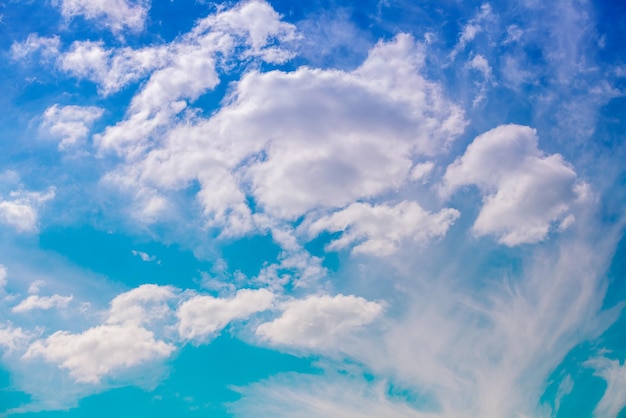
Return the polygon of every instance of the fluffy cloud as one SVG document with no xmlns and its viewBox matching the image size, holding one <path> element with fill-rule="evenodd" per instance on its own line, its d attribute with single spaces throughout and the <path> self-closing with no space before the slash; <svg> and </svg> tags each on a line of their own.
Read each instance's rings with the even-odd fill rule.
<svg viewBox="0 0 626 418">
<path fill-rule="evenodd" d="M 78 382 L 97 384 L 105 376 L 113 374 L 117 370 L 129 368 L 143 363 L 168 357 L 175 349 L 173 345 L 155 339 L 153 333 L 132 323 L 122 325 L 102 325 L 91 328 L 82 333 L 78 334 L 61 331 L 55 333 L 45 339 L 36 341 L 31 345 L 22 358 L 27 359 L 41 357 L 49 362 L 59 364 L 62 368 L 67 369 L 72 377 Z"/>
<path fill-rule="evenodd" d="M 351 72 L 302 68 L 292 72 L 273 71 L 265 73 L 250 71 L 238 82 L 226 105 L 210 119 L 191 120 L 170 130 L 158 146 L 126 165 L 107 175 L 109 180 L 130 190 L 151 190 L 155 193 L 184 189 L 195 179 L 201 188 L 197 196 L 211 225 L 225 226 L 225 233 L 242 233 L 252 228 L 251 212 L 247 204 L 247 196 L 251 196 L 265 213 L 278 218 L 292 219 L 318 207 L 337 208 L 361 199 L 373 197 L 402 185 L 407 179 L 415 157 L 443 153 L 465 126 L 462 111 L 444 97 L 439 86 L 424 79 L 419 73 L 424 57 L 421 46 L 408 35 L 400 35 L 391 41 L 379 43 L 360 67 Z M 121 143 L 111 135 L 118 127 L 114 127 L 102 137 L 101 145 L 106 147 Z M 143 100 L 141 92 L 133 101 Z M 118 131 L 128 135 L 129 130 Z"/>
<path fill-rule="evenodd" d="M 404 241 L 411 240 L 421 245 L 431 239 L 445 235 L 449 227 L 459 217 L 459 212 L 453 209 L 446 208 L 435 214 L 428 213 L 415 202 L 404 201 L 394 206 L 384 205 L 372 205 L 365 203 L 355 203 L 344 209 L 326 217 L 321 218 L 312 223 L 308 230 L 315 235 L 324 230 L 333 232 L 342 231 L 342 236 L 328 245 L 327 249 L 332 250 L 341 249 L 353 244 L 358 243 L 352 250 L 352 254 L 368 254 L 378 256 L 390 255 L 397 250 L 398 245 Z"/>
<path fill-rule="evenodd" d="M 66 308 L 73 299 L 73 295 L 67 296 L 56 295 L 50 296 L 46 296 L 30 295 L 10 310 L 14 313 L 23 313 L 35 310 L 39 310 L 62 309 Z"/>
<path fill-rule="evenodd" d="M 86 138 L 94 121 L 102 116 L 104 109 L 92 106 L 85 107 L 77 106 L 65 106 L 61 107 L 56 104 L 47 109 L 44 113 L 41 128 L 49 133 L 49 135 L 60 140 L 59 149 L 66 149 Z"/>
<path fill-rule="evenodd" d="M 382 313 L 383 307 L 380 303 L 368 301 L 362 298 L 350 295 L 346 296 L 340 294 L 333 297 L 327 295 L 313 296 L 303 299 L 286 302 L 283 307 L 284 311 L 280 317 L 271 322 L 261 324 L 257 329 L 256 333 L 259 337 L 268 341 L 272 344 L 306 348 L 326 348 L 330 346 L 343 336 L 364 326 L 372 321 Z"/>
<path fill-rule="evenodd" d="M 216 298 L 209 296 L 197 295 L 182 303 L 179 307 L 176 314 L 179 320 L 178 325 L 178 330 L 180 337 L 186 340 L 193 340 L 202 341 L 216 334 L 233 320 L 244 319 L 254 313 L 266 310 L 272 306 L 274 295 L 267 290 L 263 289 L 256 290 L 242 289 L 233 297 L 229 299 Z"/>
<path fill-rule="evenodd" d="M 108 316 L 107 323 L 112 324 L 133 324 L 138 326 L 144 324 L 167 317 L 172 312 L 168 302 L 174 299 L 178 293 L 175 288 L 168 286 L 160 286 L 152 284 L 145 284 L 121 294 L 115 297 L 111 302 Z"/>
<path fill-rule="evenodd" d="M 477 236 L 494 235 L 500 243 L 510 246 L 541 241 L 546 237 L 553 226 L 564 230 L 574 219 L 571 210 L 572 206 L 586 195 L 586 185 L 578 180 L 573 168 L 558 154 L 546 155 L 538 148 L 538 139 L 535 130 L 525 126 L 515 125 L 502 125 L 475 138 L 466 150 L 465 154 L 448 167 L 443 180 L 442 195 L 449 195 L 462 186 L 477 185 L 483 196 L 483 206 L 473 226 L 473 231 Z"/>
<path fill-rule="evenodd" d="M 40 192 L 17 191 L 11 192 L 8 199 L 4 200 L 0 200 L 0 222 L 8 225 L 14 228 L 19 232 L 36 232 L 38 227 L 38 208 L 45 202 L 55 197 L 54 188 L 50 188 L 46 193 Z"/>
<path fill-rule="evenodd" d="M 143 29 L 144 23 L 148 8 L 149 2 L 141 0 L 137 1 L 129 0 L 54 0 L 54 3 L 60 6 L 61 13 L 67 19 L 71 19 L 77 16 L 82 16 L 88 20 L 94 20 L 117 33 L 125 29 L 129 29 L 137 31 Z"/>
<path fill-rule="evenodd" d="M 0 323 L 0 346 L 6 348 L 8 352 L 12 352 L 22 348 L 33 338 L 33 334 L 19 327 L 15 327 L 10 324 L 4 323 L 5 324 Z"/>
</svg>

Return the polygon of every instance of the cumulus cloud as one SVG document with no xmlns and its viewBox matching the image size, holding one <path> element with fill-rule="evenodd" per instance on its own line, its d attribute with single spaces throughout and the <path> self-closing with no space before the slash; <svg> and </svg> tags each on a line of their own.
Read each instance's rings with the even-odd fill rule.
<svg viewBox="0 0 626 418">
<path fill-rule="evenodd" d="M 156 193 L 183 189 L 196 179 L 200 188 L 197 197 L 210 224 L 223 227 L 225 234 L 240 234 L 253 228 L 247 197 L 252 197 L 264 212 L 278 218 L 293 219 L 317 207 L 340 208 L 359 199 L 370 198 L 401 186 L 407 179 L 415 157 L 442 153 L 464 129 L 466 123 L 461 110 L 444 97 L 439 86 L 424 79 L 419 73 L 424 57 L 421 46 L 409 35 L 400 35 L 391 41 L 378 43 L 361 66 L 351 72 L 300 68 L 293 72 L 273 71 L 265 73 L 250 71 L 237 83 L 227 103 L 212 118 L 192 120 L 170 129 L 159 146 L 140 156 L 107 176 L 108 180 L 130 190 L 151 190 Z M 111 135 L 115 128 L 102 136 L 101 146 L 106 147 L 121 143 Z M 128 135 L 129 130 L 120 126 L 119 132 Z"/>
<path fill-rule="evenodd" d="M 343 231 L 342 237 L 331 242 L 327 247 L 328 251 L 341 249 L 356 243 L 352 250 L 352 254 L 365 254 L 379 256 L 386 256 L 395 252 L 400 244 L 405 241 L 412 241 L 420 244 L 424 244 L 431 239 L 443 236 L 460 214 L 457 210 L 448 208 L 444 209 L 437 213 L 431 214 L 426 211 L 415 202 L 404 201 L 394 206 L 386 205 L 373 205 L 365 203 L 355 203 L 342 210 L 317 220 L 310 225 L 309 231 L 315 235 L 324 230 L 334 232 Z"/>
<path fill-rule="evenodd" d="M 333 297 L 328 295 L 310 296 L 304 299 L 289 301 L 282 306 L 283 312 L 281 316 L 273 321 L 262 324 L 256 330 L 256 335 L 272 344 L 313 349 L 331 347 L 339 339 L 371 322 L 382 313 L 383 307 L 380 303 L 368 301 L 362 298 L 351 295 L 345 296 L 340 294 Z"/>
<path fill-rule="evenodd" d="M 60 140 L 59 145 L 59 149 L 66 149 L 78 143 L 86 138 L 94 121 L 100 118 L 104 112 L 104 109 L 93 106 L 81 107 L 83 106 L 60 106 L 56 104 L 47 109 L 44 113 L 41 128 L 51 136 Z"/>
<path fill-rule="evenodd" d="M 126 369 L 143 363 L 168 357 L 175 350 L 174 346 L 163 341 L 156 340 L 152 332 L 131 323 L 120 325 L 102 325 L 91 328 L 82 333 L 74 334 L 64 331 L 59 331 L 44 339 L 35 341 L 28 349 L 22 358 L 26 360 L 40 357 L 63 368 L 68 370 L 70 375 L 78 382 L 98 384 L 104 376 L 111 375 L 120 370 Z"/>
<path fill-rule="evenodd" d="M 463 186 L 477 185 L 483 197 L 483 205 L 473 227 L 473 231 L 477 236 L 494 235 L 500 243 L 510 246 L 541 241 L 545 239 L 553 226 L 565 226 L 573 221 L 571 210 L 575 203 L 584 198 L 587 192 L 587 186 L 578 180 L 575 171 L 559 154 L 545 155 L 538 147 L 538 139 L 535 130 L 525 126 L 515 125 L 504 125 L 493 129 L 475 138 L 466 150 L 465 154 L 448 167 L 443 180 L 442 195 L 448 195 Z"/>
<path fill-rule="evenodd" d="M 66 19 L 72 19 L 78 16 L 83 16 L 85 19 L 95 21 L 99 24 L 102 24 L 113 32 L 118 33 L 125 29 L 137 31 L 143 29 L 145 20 L 147 13 L 149 4 L 149 0 L 54 0 L 53 3 L 59 6 L 62 14 Z"/>
<path fill-rule="evenodd" d="M 0 222 L 10 226 L 20 232 L 36 232 L 38 228 L 38 208 L 45 202 L 55 197 L 55 191 L 52 187 L 46 192 L 14 191 L 9 194 L 8 199 L 4 199 L 0 198 Z"/>
<path fill-rule="evenodd" d="M 607 386 L 601 399 L 596 406 L 594 410 L 594 417 L 601 418 L 616 418 L 626 406 L 626 391 L 623 390 L 626 386 L 626 366 L 618 360 L 600 356 L 585 362 L 586 366 L 593 368 L 595 371 L 595 375 L 600 377 L 606 381 Z"/>
<path fill-rule="evenodd" d="M 254 313 L 266 310 L 272 307 L 274 296 L 270 291 L 263 289 L 255 290 L 243 289 L 238 291 L 233 298 L 215 298 L 210 296 L 198 295 L 187 300 L 180 305 L 176 314 L 179 320 L 177 327 L 180 337 L 185 340 L 203 341 L 215 335 L 233 320 L 244 319 Z"/>
<path fill-rule="evenodd" d="M 73 295 L 67 296 L 56 295 L 48 296 L 30 295 L 10 310 L 14 313 L 23 313 L 36 310 L 65 309 L 73 299 Z"/>
<path fill-rule="evenodd" d="M 118 295 L 111 301 L 107 321 L 110 324 L 128 324 L 141 325 L 164 318 L 172 312 L 168 303 L 178 295 L 178 291 L 173 286 L 162 286 L 151 284 L 145 284 L 126 292 Z"/>
</svg>

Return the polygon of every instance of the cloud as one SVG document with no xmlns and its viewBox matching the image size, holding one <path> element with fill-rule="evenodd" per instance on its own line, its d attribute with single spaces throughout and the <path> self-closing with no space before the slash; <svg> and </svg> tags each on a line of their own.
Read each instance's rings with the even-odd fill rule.
<svg viewBox="0 0 626 418">
<path fill-rule="evenodd" d="M 10 353 L 21 350 L 26 347 L 28 343 L 34 336 L 34 334 L 19 327 L 15 327 L 9 323 L 0 323 L 0 346 L 5 348 Z"/>
<path fill-rule="evenodd" d="M 317 296 L 310 296 L 304 299 L 290 301 L 283 304 L 283 312 L 281 316 L 273 321 L 262 324 L 257 328 L 256 333 L 260 338 L 268 341 L 272 344 L 311 349 L 328 348 L 333 346 L 339 339 L 371 322 L 382 313 L 383 307 L 380 303 L 368 301 L 362 298 L 350 295 L 346 296 L 340 294 L 333 297 L 327 295 Z"/>
<path fill-rule="evenodd" d="M 585 365 L 594 369 L 595 375 L 600 377 L 606 381 L 607 386 L 602 397 L 594 409 L 594 417 L 601 418 L 616 418 L 626 406 L 626 393 L 624 389 L 626 386 L 626 366 L 618 360 L 612 359 L 602 356 L 587 361 Z"/>
<path fill-rule="evenodd" d="M 26 40 L 22 42 L 14 42 L 11 47 L 11 56 L 13 60 L 22 60 L 34 54 L 39 53 L 43 59 L 48 59 L 56 57 L 59 54 L 60 40 L 58 36 L 50 37 L 42 37 L 34 33 L 28 35 Z"/>
<path fill-rule="evenodd" d="M 202 342 L 218 333 L 233 320 L 244 319 L 254 313 L 266 310 L 272 307 L 274 295 L 266 289 L 251 290 L 247 288 L 238 291 L 234 297 L 227 299 L 201 295 L 194 296 L 182 303 L 176 313 L 179 320 L 177 327 L 180 337 L 185 340 L 193 340 Z"/>
<path fill-rule="evenodd" d="M 44 280 L 35 280 L 29 285 L 28 290 L 28 294 L 38 294 L 40 290 L 46 283 Z"/>
<path fill-rule="evenodd" d="M 209 225 L 223 228 L 222 234 L 238 235 L 254 228 L 246 197 L 253 197 L 258 209 L 276 218 L 293 219 L 315 208 L 340 208 L 359 199 L 367 199 L 399 187 L 406 181 L 415 157 L 443 153 L 464 129 L 466 123 L 461 110 L 443 96 L 440 86 L 424 79 L 419 73 L 424 57 L 421 45 L 408 35 L 400 35 L 388 42 L 381 42 L 371 50 L 366 61 L 352 72 L 299 68 L 295 71 L 247 72 L 235 86 L 226 104 L 209 119 L 197 118 L 170 128 L 158 145 L 142 155 L 133 154 L 132 161 L 107 175 L 107 180 L 141 196 L 147 188 L 157 195 L 185 188 L 195 180 L 200 188 L 196 197 L 202 206 Z M 120 125 L 106 132 L 100 142 L 102 147 L 117 147 L 120 143 L 112 132 L 130 133 Z M 142 92 L 132 102 L 139 103 Z"/>
<path fill-rule="evenodd" d="M 10 310 L 14 313 L 23 313 L 36 310 L 65 309 L 73 299 L 73 295 L 67 296 L 56 295 L 50 296 L 46 296 L 30 295 Z"/>
<path fill-rule="evenodd" d="M 140 257 L 142 261 L 147 262 L 151 262 L 156 260 L 156 256 L 147 254 L 147 253 L 139 251 L 133 250 L 131 252 L 133 255 L 138 256 Z"/>
<path fill-rule="evenodd" d="M 571 210 L 578 201 L 584 198 L 587 192 L 587 186 L 578 180 L 575 171 L 559 154 L 545 155 L 538 147 L 538 139 L 535 130 L 525 126 L 515 125 L 502 125 L 479 136 L 468 146 L 465 154 L 448 167 L 443 180 L 442 195 L 448 195 L 465 185 L 477 185 L 483 197 L 483 205 L 472 229 L 476 236 L 491 235 L 495 236 L 499 242 L 508 246 L 543 241 L 556 223 L 557 228 L 572 222 Z"/>
<path fill-rule="evenodd" d="M 57 104 L 47 108 L 43 115 L 43 121 L 40 128 L 48 132 L 49 135 L 60 140 L 59 149 L 64 150 L 74 146 L 86 138 L 94 121 L 100 118 L 104 112 L 104 109 L 92 106 L 83 107 L 70 105 L 61 107 Z"/>
<path fill-rule="evenodd" d="M 117 0 L 54 0 L 53 4 L 59 5 L 63 17 L 69 20 L 82 15 L 86 20 L 91 20 L 108 28 L 115 33 L 119 33 L 125 29 L 129 29 L 135 31 L 139 31 L 143 29 L 149 5 L 149 1 Z"/>
<path fill-rule="evenodd" d="M 0 199 L 0 222 L 15 228 L 18 232 L 29 233 L 37 232 L 38 226 L 38 215 L 37 210 L 43 203 L 55 197 L 55 189 L 52 187 L 46 192 L 13 191 L 9 194 L 9 198 L 4 200 Z"/>
<path fill-rule="evenodd" d="M 101 325 L 91 328 L 80 334 L 74 334 L 64 331 L 59 331 L 44 339 L 35 341 L 28 349 L 22 358 L 26 360 L 42 357 L 48 362 L 55 363 L 61 367 L 68 370 L 71 376 L 78 382 L 94 384 L 98 384 L 104 376 L 113 375 L 116 371 L 130 368 L 140 364 L 168 357 L 176 349 L 173 345 L 155 339 L 153 333 L 132 323 L 120 325 Z"/>
<path fill-rule="evenodd" d="M 151 284 L 145 284 L 126 292 L 118 295 L 111 301 L 107 321 L 108 324 L 124 324 L 143 325 L 166 317 L 174 312 L 167 303 L 177 297 L 179 292 L 173 286 L 162 286 Z"/>
<path fill-rule="evenodd" d="M 342 210 L 317 220 L 310 225 L 309 230 L 312 234 L 316 235 L 325 230 L 332 232 L 343 231 L 342 236 L 329 244 L 326 250 L 338 250 L 357 243 L 352 250 L 352 254 L 365 254 L 383 257 L 394 253 L 402 242 L 411 241 L 422 245 L 434 238 L 443 236 L 460 214 L 457 210 L 446 208 L 435 214 L 428 213 L 415 202 L 404 201 L 394 206 L 386 205 L 373 205 L 365 203 L 355 203 Z"/>
<path fill-rule="evenodd" d="M 236 390 L 244 396 L 230 407 L 237 417 L 251 417 L 262 416 L 304 418 L 328 417 L 372 418 L 386 417 L 403 418 L 431 418 L 440 416 L 439 414 L 417 411 L 401 399 L 392 399 L 389 395 L 389 385 L 384 382 L 367 382 L 361 378 L 342 376 L 323 377 L 292 374 L 285 374 L 260 382 Z"/>
</svg>

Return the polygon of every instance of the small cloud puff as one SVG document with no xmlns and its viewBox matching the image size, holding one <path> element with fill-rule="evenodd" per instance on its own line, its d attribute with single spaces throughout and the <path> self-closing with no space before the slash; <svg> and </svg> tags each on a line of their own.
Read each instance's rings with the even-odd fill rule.
<svg viewBox="0 0 626 418">
<path fill-rule="evenodd" d="M 73 299 L 73 295 L 67 296 L 56 295 L 50 296 L 45 296 L 31 295 L 10 310 L 14 313 L 23 313 L 36 310 L 65 309 Z"/>
<path fill-rule="evenodd" d="M 198 295 L 191 298 L 180 305 L 176 314 L 179 320 L 178 325 L 179 336 L 185 340 L 204 341 L 220 331 L 233 320 L 246 318 L 254 313 L 266 310 L 273 306 L 274 294 L 265 289 L 252 290 L 248 289 L 242 289 L 237 292 L 235 296 L 229 299 L 217 298 L 204 295 Z"/>
<path fill-rule="evenodd" d="M 533 243 L 545 240 L 554 223 L 560 231 L 573 223 L 574 217 L 570 212 L 574 204 L 585 198 L 588 186 L 578 180 L 575 171 L 559 154 L 545 155 L 538 147 L 538 139 L 535 130 L 525 126 L 515 125 L 504 125 L 493 129 L 477 137 L 467 148 L 466 153 L 447 168 L 440 191 L 443 196 L 449 196 L 461 187 L 468 185 L 476 185 L 483 195 L 483 205 L 472 229 L 476 236 L 493 235 L 499 242 L 508 246 L 514 246 L 525 243 Z"/>
<path fill-rule="evenodd" d="M 284 303 L 282 316 L 272 321 L 262 324 L 256 329 L 256 335 L 272 344 L 311 349 L 330 348 L 341 338 L 371 322 L 383 312 L 383 305 L 377 302 L 372 302 L 352 295 L 346 296 L 340 294 L 333 297 L 328 295 L 310 296 L 304 299 L 294 300 Z"/>
<path fill-rule="evenodd" d="M 86 138 L 94 121 L 101 117 L 104 113 L 104 109 L 92 106 L 83 107 L 79 106 L 60 106 L 56 104 L 46 109 L 43 115 L 43 121 L 40 128 L 51 136 L 60 140 L 58 149 L 65 150 L 75 145 Z"/>
<path fill-rule="evenodd" d="M 2 200 L 0 197 L 0 222 L 12 227 L 19 232 L 26 232 L 30 233 L 37 232 L 38 228 L 38 208 L 45 202 L 54 198 L 56 190 L 52 187 L 45 192 L 14 191 L 10 193 L 8 199 Z"/>
</svg>

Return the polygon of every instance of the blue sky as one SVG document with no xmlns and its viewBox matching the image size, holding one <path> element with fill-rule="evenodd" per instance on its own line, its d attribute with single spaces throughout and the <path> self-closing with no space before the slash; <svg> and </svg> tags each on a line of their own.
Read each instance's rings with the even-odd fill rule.
<svg viewBox="0 0 626 418">
<path fill-rule="evenodd" d="M 415 1 L 270 1 L 214 2 L 195 0 L 8 0 L 0 3 L 1 104 L 0 123 L 0 416 L 83 417 L 148 415 L 158 417 L 509 417 L 626 417 L 625 171 L 626 6 L 621 2 L 576 0 L 503 2 Z"/>
</svg>

